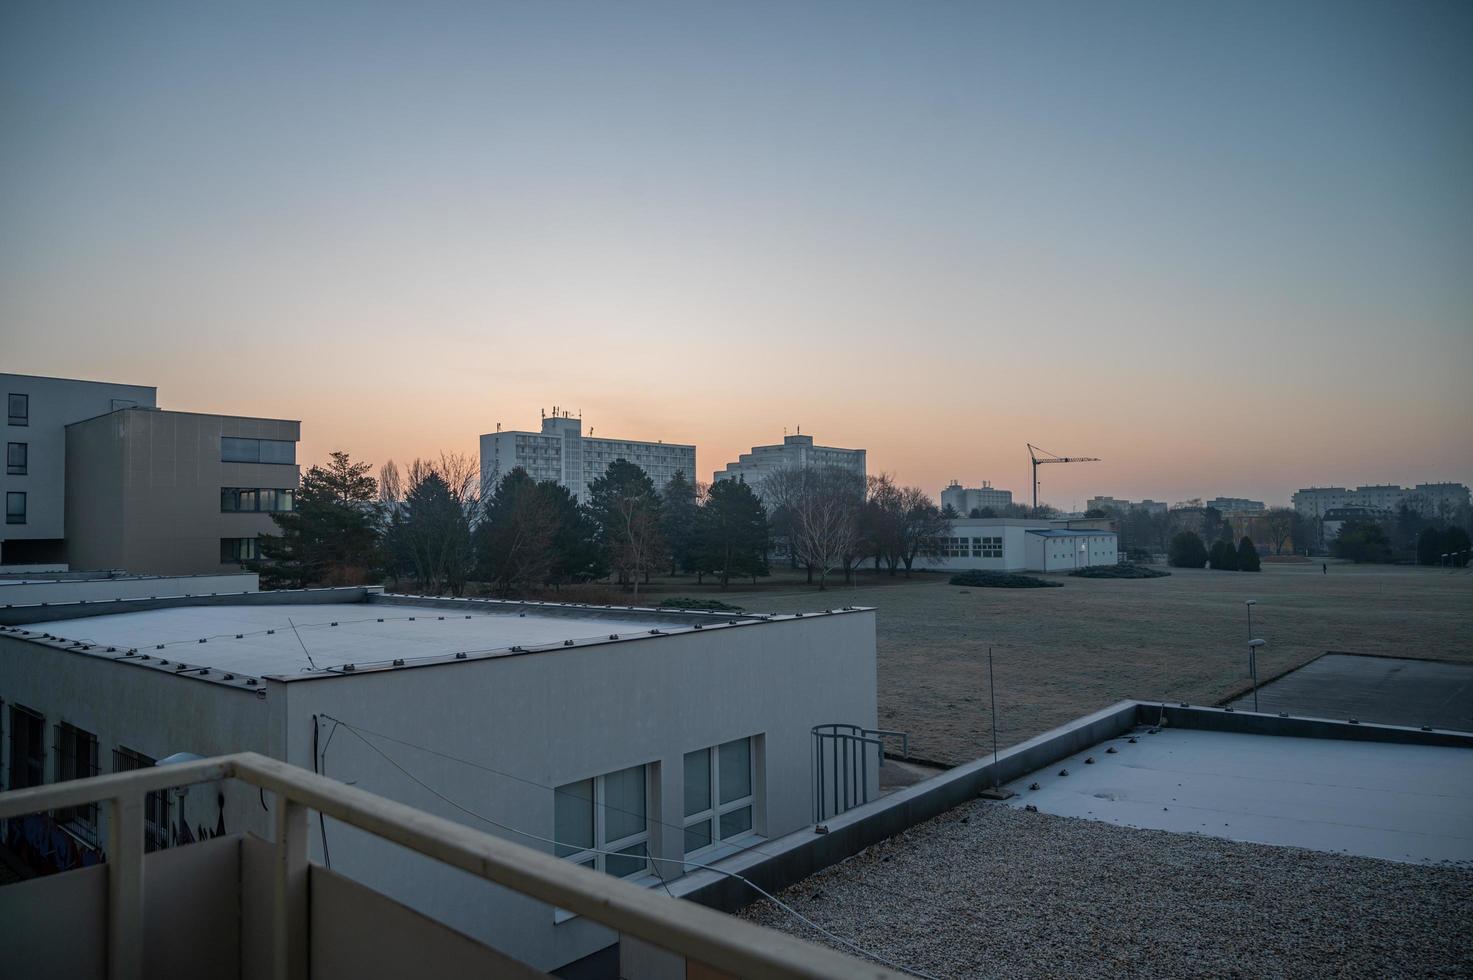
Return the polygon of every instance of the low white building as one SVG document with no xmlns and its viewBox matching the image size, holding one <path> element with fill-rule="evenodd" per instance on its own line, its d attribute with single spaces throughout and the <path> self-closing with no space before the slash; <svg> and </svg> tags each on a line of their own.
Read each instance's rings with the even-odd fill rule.
<svg viewBox="0 0 1473 980">
<path fill-rule="evenodd" d="M 862 480 L 866 474 L 866 451 L 862 449 L 847 449 L 815 445 L 812 436 L 786 435 L 782 444 L 756 446 L 748 453 L 741 453 L 737 461 L 728 464 L 713 475 L 713 481 L 741 479 L 760 494 L 763 481 L 771 474 L 788 467 L 837 467 L 856 474 Z"/>
<path fill-rule="evenodd" d="M 963 488 L 958 480 L 954 480 L 940 493 L 940 503 L 943 508 L 951 506 L 956 513 L 964 517 L 969 516 L 974 510 L 989 509 L 999 511 L 1013 504 L 1011 491 L 993 488 L 989 481 L 983 481 L 981 488 Z"/>
<path fill-rule="evenodd" d="M 939 538 L 936 556 L 930 560 L 929 567 L 950 572 L 973 569 L 1012 572 L 1025 571 L 1064 571 L 1094 565 L 1118 564 L 1118 535 L 1112 531 L 1089 527 L 1068 528 L 1069 522 L 996 518 L 953 520 L 949 535 Z"/>
<path fill-rule="evenodd" d="M 587 487 L 605 474 L 612 463 L 621 459 L 640 466 L 660 490 L 679 471 L 692 483 L 695 479 L 696 449 L 695 445 L 585 436 L 582 432 L 582 419 L 554 409 L 554 414 L 542 418 L 541 433 L 518 431 L 499 431 L 481 435 L 479 445 L 482 486 L 487 494 L 499 479 L 519 467 L 537 481 L 552 480 L 563 486 L 581 502 L 586 502 Z"/>
<path fill-rule="evenodd" d="M 250 750 L 326 774 L 369 791 L 651 887 L 683 874 L 685 861 L 709 862 L 810 825 L 815 811 L 813 727 L 842 722 L 873 730 L 877 721 L 874 613 L 860 607 L 805 615 L 752 616 L 643 609 L 382 596 L 366 589 L 327 589 L 210 599 L 120 600 L 105 605 L 0 610 L 0 692 L 6 736 L 0 754 L 6 789 L 152 765 L 179 752 L 208 756 Z M 609 947 L 618 936 L 606 928 L 469 877 L 330 819 L 313 826 L 312 859 L 539 969 L 553 970 Z M 271 833 L 270 800 L 228 785 L 150 796 L 146 821 L 153 848 L 219 833 Z M 62 813 L 44 827 L 14 827 L 12 833 L 37 841 L 58 864 L 94 862 L 106 832 L 104 811 L 93 807 Z"/>
</svg>

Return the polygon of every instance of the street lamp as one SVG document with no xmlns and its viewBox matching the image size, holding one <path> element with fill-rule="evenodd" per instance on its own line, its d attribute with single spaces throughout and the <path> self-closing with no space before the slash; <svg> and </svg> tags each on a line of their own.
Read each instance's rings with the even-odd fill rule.
<svg viewBox="0 0 1473 980">
<path fill-rule="evenodd" d="M 1248 620 L 1248 637 L 1251 641 L 1253 637 L 1252 616 L 1252 607 L 1257 604 L 1257 599 L 1248 599 L 1244 601 L 1247 608 Z"/>
<path fill-rule="evenodd" d="M 1258 648 L 1266 645 L 1266 641 L 1260 638 L 1255 638 L 1248 641 L 1249 654 L 1250 675 L 1252 679 L 1255 712 L 1259 711 L 1256 670 L 1256 653 Z"/>
</svg>

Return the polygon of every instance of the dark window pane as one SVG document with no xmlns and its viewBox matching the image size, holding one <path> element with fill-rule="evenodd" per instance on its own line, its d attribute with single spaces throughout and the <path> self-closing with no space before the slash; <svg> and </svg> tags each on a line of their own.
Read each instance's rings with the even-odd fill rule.
<svg viewBox="0 0 1473 980">
<path fill-rule="evenodd" d="M 750 739 L 741 739 L 723 744 L 719 747 L 719 794 L 721 803 L 727 803 L 752 795 Z"/>
<path fill-rule="evenodd" d="M 27 425 L 29 416 L 28 407 L 28 395 L 11 393 L 8 397 L 8 420 L 10 424 L 21 425 Z"/>
<path fill-rule="evenodd" d="M 684 829 L 684 851 L 688 854 L 705 847 L 711 843 L 712 822 L 708 819 Z"/>
<path fill-rule="evenodd" d="M 7 475 L 26 475 L 28 464 L 28 443 L 7 443 Z"/>
<path fill-rule="evenodd" d="M 260 440 L 228 437 L 221 437 L 221 461 L 236 462 L 258 462 L 260 458 Z"/>
<path fill-rule="evenodd" d="M 722 815 L 720 819 L 720 837 L 724 840 L 751 829 L 752 825 L 752 808 L 748 806 Z"/>
<path fill-rule="evenodd" d="M 27 505 L 26 492 L 6 492 L 6 524 L 23 524 L 27 522 Z"/>
<path fill-rule="evenodd" d="M 555 792 L 555 819 L 554 838 L 557 842 L 555 852 L 560 858 L 594 846 L 594 830 L 593 779 L 587 779 L 559 787 Z"/>
<path fill-rule="evenodd" d="M 607 855 L 605 869 L 608 874 L 618 877 L 626 877 L 643 872 L 648 867 L 647 846 L 644 842 L 620 851 L 616 854 Z"/>
</svg>

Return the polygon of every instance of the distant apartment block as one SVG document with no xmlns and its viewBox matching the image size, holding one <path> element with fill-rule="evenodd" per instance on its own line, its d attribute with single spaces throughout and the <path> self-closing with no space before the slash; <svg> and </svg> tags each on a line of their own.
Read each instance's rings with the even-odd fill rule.
<svg viewBox="0 0 1473 980">
<path fill-rule="evenodd" d="M 1086 506 L 1086 510 L 1114 510 L 1124 514 L 1134 510 L 1141 510 L 1151 514 L 1165 514 L 1168 509 L 1168 503 L 1155 501 L 1148 498 L 1137 502 L 1106 496 L 1097 496 L 1088 499 Z"/>
<path fill-rule="evenodd" d="M 7 392 L 6 524 L 0 528 L 0 565 L 64 563 L 74 568 L 121 569 L 144 575 L 192 575 L 239 571 L 242 562 L 257 557 L 257 534 L 276 532 L 270 513 L 293 510 L 298 477 L 295 452 L 301 424 L 293 421 L 158 410 L 155 387 L 0 374 L 0 384 Z"/>
<path fill-rule="evenodd" d="M 1409 489 L 1395 485 L 1368 485 L 1350 489 L 1339 487 L 1314 487 L 1297 490 L 1292 496 L 1293 508 L 1303 516 L 1313 519 L 1323 519 L 1330 511 L 1348 509 L 1394 513 L 1404 504 L 1421 515 L 1429 517 L 1446 515 L 1470 502 L 1470 491 L 1468 485 L 1444 482 L 1419 484 Z"/>
<path fill-rule="evenodd" d="M 662 487 L 679 471 L 689 480 L 695 480 L 696 449 L 694 445 L 622 439 L 596 438 L 582 433 L 582 419 L 554 408 L 553 415 L 544 415 L 540 433 L 520 431 L 499 431 L 481 435 L 479 447 L 482 483 L 486 488 L 519 466 L 537 481 L 552 480 L 560 484 L 581 501 L 586 500 L 587 487 L 605 474 L 612 463 L 620 459 L 640 466 L 653 480 L 657 488 Z"/>
<path fill-rule="evenodd" d="M 988 509 L 997 512 L 1013 504 L 1011 491 L 993 488 L 989 481 L 983 481 L 980 488 L 963 488 L 958 480 L 953 480 L 940 494 L 941 507 L 951 506 L 956 513 L 964 517 L 970 516 L 973 511 Z"/>
<path fill-rule="evenodd" d="M 866 474 L 866 451 L 862 449 L 848 449 L 815 445 L 811 436 L 797 434 L 785 436 L 783 444 L 756 446 L 748 453 L 742 453 L 737 461 L 730 463 L 714 474 L 713 481 L 741 479 L 759 492 L 762 482 L 770 475 L 784 468 L 810 466 L 836 466 L 854 473 L 863 478 Z"/>
<path fill-rule="evenodd" d="M 1251 513 L 1265 511 L 1266 507 L 1264 502 L 1252 500 L 1246 498 L 1228 497 L 1216 497 L 1206 502 L 1205 507 L 1214 508 L 1223 513 Z"/>
</svg>

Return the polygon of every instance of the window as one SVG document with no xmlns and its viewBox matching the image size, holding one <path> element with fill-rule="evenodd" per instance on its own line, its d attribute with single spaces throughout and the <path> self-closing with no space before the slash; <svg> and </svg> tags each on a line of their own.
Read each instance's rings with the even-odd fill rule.
<svg viewBox="0 0 1473 980">
<path fill-rule="evenodd" d="M 282 440 L 255 439 L 228 437 L 221 437 L 221 460 L 225 462 L 276 463 L 291 464 L 295 463 L 295 442 Z"/>
<path fill-rule="evenodd" d="M 686 754 L 684 758 L 684 850 L 687 855 L 753 830 L 754 785 L 752 739 L 744 738 Z"/>
<path fill-rule="evenodd" d="M 619 877 L 629 877 L 649 870 L 646 767 L 642 765 L 558 787 L 555 791 L 554 839 L 556 856 Z M 618 852 L 606 855 L 596 851 Z"/>
<path fill-rule="evenodd" d="M 9 393 L 8 398 L 8 425 L 27 426 L 29 419 L 29 396 L 25 394 Z"/>
<path fill-rule="evenodd" d="M 972 538 L 972 557 L 997 558 L 1003 557 L 1003 539 L 999 537 Z"/>
<path fill-rule="evenodd" d="M 281 512 L 294 510 L 294 489 L 260 488 L 221 488 L 221 512 Z"/>
<path fill-rule="evenodd" d="M 224 563 L 236 563 L 253 560 L 260 557 L 257 538 L 253 537 L 246 538 L 221 538 L 220 561 Z"/>
<path fill-rule="evenodd" d="M 56 782 L 92 777 L 98 773 L 97 757 L 98 745 L 96 735 L 66 723 L 55 726 Z M 56 810 L 54 816 L 59 823 L 70 825 L 70 829 L 91 843 L 96 844 L 98 804 L 93 802 L 84 805 Z"/>
<path fill-rule="evenodd" d="M 7 443 L 7 475 L 27 475 L 28 467 L 28 443 Z"/>
<path fill-rule="evenodd" d="M 25 492 L 6 492 L 6 524 L 27 524 L 27 496 Z"/>
<path fill-rule="evenodd" d="M 10 714 L 11 744 L 7 788 L 13 790 L 42 785 L 44 781 L 44 716 L 21 705 L 11 705 Z"/>
<path fill-rule="evenodd" d="M 170 801 L 167 789 L 148 793 L 144 801 L 145 851 L 152 851 L 169 847 L 169 817 Z M 113 772 L 117 773 L 153 767 L 157 760 L 122 746 L 113 750 Z"/>
</svg>

